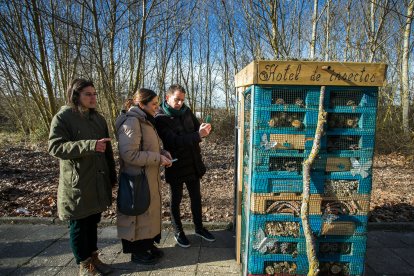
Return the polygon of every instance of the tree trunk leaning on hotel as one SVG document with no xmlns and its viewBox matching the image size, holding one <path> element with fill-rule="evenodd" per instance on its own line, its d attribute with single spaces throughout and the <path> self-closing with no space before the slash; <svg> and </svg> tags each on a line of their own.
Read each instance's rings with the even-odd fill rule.
<svg viewBox="0 0 414 276">
<path fill-rule="evenodd" d="M 308 276 L 315 275 L 319 275 L 319 261 L 317 258 L 316 253 L 315 238 L 311 229 L 309 221 L 309 210 L 310 188 L 310 172 L 312 164 L 319 151 L 320 147 L 320 143 L 323 132 L 323 126 L 326 121 L 326 113 L 323 106 L 324 100 L 325 90 L 325 86 L 322 86 L 320 92 L 319 106 L 318 115 L 318 119 L 317 126 L 312 148 L 310 153 L 308 157 L 303 164 L 303 193 L 301 209 L 301 219 L 306 241 L 306 249 L 309 266 Z"/>
</svg>

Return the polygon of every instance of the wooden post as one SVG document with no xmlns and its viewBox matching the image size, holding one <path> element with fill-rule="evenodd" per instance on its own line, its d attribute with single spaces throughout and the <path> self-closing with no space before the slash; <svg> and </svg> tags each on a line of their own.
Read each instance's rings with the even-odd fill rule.
<svg viewBox="0 0 414 276">
<path fill-rule="evenodd" d="M 241 210 L 242 206 L 242 196 L 243 174 L 243 152 L 244 146 L 243 148 L 244 140 L 244 102 L 243 87 L 239 87 L 237 90 L 238 96 L 238 107 L 239 111 L 238 118 L 238 160 L 235 162 L 238 162 L 237 179 L 237 189 L 236 208 L 237 212 L 236 217 L 237 215 L 236 236 L 236 260 L 239 265 L 241 262 L 241 218 L 242 214 Z"/>
<path fill-rule="evenodd" d="M 316 127 L 315 137 L 311 151 L 308 157 L 303 164 L 303 195 L 301 209 L 301 219 L 306 241 L 306 249 L 309 266 L 308 276 L 318 275 L 319 271 L 319 261 L 317 257 L 316 252 L 315 238 L 311 229 L 309 221 L 309 211 L 310 189 L 310 180 L 311 182 L 310 174 L 311 166 L 313 162 L 319 151 L 320 147 L 321 137 L 323 133 L 323 126 L 326 121 L 326 113 L 324 107 L 325 86 L 322 86 L 320 92 L 319 105 L 318 116 L 317 129 Z"/>
</svg>

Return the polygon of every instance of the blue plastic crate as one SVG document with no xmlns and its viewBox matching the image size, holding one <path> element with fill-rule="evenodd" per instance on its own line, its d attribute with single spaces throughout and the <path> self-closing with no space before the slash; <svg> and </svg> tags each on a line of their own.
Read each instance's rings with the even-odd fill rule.
<svg viewBox="0 0 414 276">
<path fill-rule="evenodd" d="M 265 242 L 262 238 L 254 238 L 250 240 L 249 247 L 249 257 L 254 255 L 259 257 L 268 255 L 275 256 L 280 255 L 291 256 L 295 258 L 301 255 L 306 255 L 306 241 L 304 237 L 297 238 L 283 237 L 276 238 L 266 238 Z"/>
<path fill-rule="evenodd" d="M 253 175 L 251 187 L 253 192 L 258 193 L 280 193 L 285 192 L 298 193 L 302 193 L 303 189 L 303 177 L 300 175 L 296 175 L 292 177 L 288 178 L 280 175 L 268 173 L 259 173 L 255 172 Z M 318 173 L 314 172 L 316 173 L 311 173 L 310 192 L 312 194 L 322 194 L 324 190 L 325 177 L 323 173 Z"/>
<path fill-rule="evenodd" d="M 370 130 L 375 134 L 376 120 L 376 113 L 332 113 L 327 110 L 328 114 L 327 118 L 326 127 L 327 131 L 333 132 L 335 134 L 339 134 L 342 129 L 361 129 Z"/>
<path fill-rule="evenodd" d="M 333 164 L 332 166 L 332 161 L 334 157 L 330 156 L 325 158 L 321 159 L 326 161 L 326 167 L 338 167 L 338 170 L 333 170 L 326 174 L 333 174 L 337 176 L 350 174 L 353 176 L 365 178 L 372 176 L 372 159 L 370 156 L 358 157 L 341 157 L 344 162 L 345 168 L 340 166 L 344 165 L 339 162 L 339 165 Z M 345 164 L 347 159 L 349 159 L 350 164 Z M 327 162 L 331 162 L 331 165 L 327 164 Z"/>
<path fill-rule="evenodd" d="M 370 135 L 374 137 L 375 137 L 375 129 L 366 129 L 354 128 L 350 129 L 344 128 L 343 129 L 327 130 L 326 129 L 326 134 L 329 135 Z"/>
<path fill-rule="evenodd" d="M 311 109 L 318 110 L 320 95 L 320 87 L 314 87 L 310 90 L 309 90 L 307 95 L 306 102 L 307 108 Z"/>
<path fill-rule="evenodd" d="M 303 153 L 302 156 L 286 156 L 275 153 L 274 154 L 256 155 L 255 159 L 254 157 L 253 170 L 256 172 L 270 172 L 275 175 L 294 176 L 302 174 L 302 164 L 304 160 Z"/>
<path fill-rule="evenodd" d="M 299 217 L 295 217 L 291 215 L 279 214 L 269 214 L 265 215 L 259 214 L 255 214 L 251 212 L 250 217 L 249 231 L 251 239 L 255 237 L 260 229 L 263 230 L 266 236 L 276 238 L 285 235 L 296 238 L 304 236 L 302 225 L 302 221 Z M 309 221 L 312 231 L 316 237 L 323 236 L 339 237 L 346 236 L 358 236 L 365 235 L 368 229 L 366 229 L 368 217 L 363 215 L 350 216 L 344 215 L 340 215 L 331 222 L 325 219 L 320 215 L 309 215 Z M 280 229 L 266 228 L 266 226 L 271 227 L 282 227 L 286 224 L 294 224 L 299 225 L 299 232 L 284 232 Z M 352 225 L 352 229 L 343 229 L 344 223 L 348 225 Z M 328 232 L 324 232 L 326 226 L 332 226 L 333 228 Z M 273 235 L 274 233 L 278 233 L 278 235 Z"/>
<path fill-rule="evenodd" d="M 280 255 L 269 255 L 259 256 L 255 255 L 253 256 L 249 256 L 248 269 L 248 274 L 254 275 L 255 274 L 261 274 L 270 275 L 266 271 L 266 266 L 272 265 L 274 263 L 281 263 L 286 262 L 290 265 L 295 265 L 296 269 L 293 271 L 291 271 L 291 274 L 306 274 L 308 270 L 308 263 L 306 255 L 301 255 L 295 258 L 290 256 Z M 278 272 L 273 272 L 277 275 Z"/>
<path fill-rule="evenodd" d="M 346 236 L 361 236 L 366 235 L 367 229 L 368 215 L 340 215 L 330 221 L 330 218 L 326 218 L 323 216 L 321 216 L 321 229 L 317 236 L 339 236 L 337 237 Z M 348 233 L 348 229 L 341 230 L 341 223 L 352 224 L 355 229 Z M 329 226 L 329 224 L 334 225 L 338 230 L 333 230 L 326 233 L 324 231 L 324 226 Z M 334 234 L 334 232 L 337 233 L 339 234 Z"/>
<path fill-rule="evenodd" d="M 355 176 L 360 175 L 364 177 L 369 177 L 372 173 L 372 152 L 368 151 L 343 152 L 340 154 L 333 154 L 322 151 L 315 159 L 314 163 L 312 165 L 312 170 L 321 170 L 326 172 L 326 174 L 329 174 L 341 172 L 349 172 Z"/>
<path fill-rule="evenodd" d="M 356 257 L 364 257 L 366 250 L 366 245 L 367 237 L 365 236 L 338 237 L 323 236 L 317 238 L 317 253 L 319 258 L 323 258 L 336 257 L 339 255 L 346 255 Z"/>
<path fill-rule="evenodd" d="M 371 159 L 373 158 L 374 150 L 373 148 L 364 148 L 366 149 L 354 150 L 342 150 L 330 151 L 328 154 L 328 155 L 338 157 L 347 157 L 352 158 L 350 157 L 359 158 Z"/>
<path fill-rule="evenodd" d="M 281 128 L 266 128 L 262 129 L 254 130 L 254 137 L 253 146 L 254 150 L 278 150 L 286 154 L 290 154 L 286 151 L 295 151 L 302 152 L 305 150 L 310 150 L 312 149 L 315 132 L 315 129 L 307 129 L 303 131 L 299 132 L 295 130 L 288 130 Z M 325 134 L 321 139 L 321 144 L 325 145 L 327 136 Z"/>
<path fill-rule="evenodd" d="M 312 110 L 310 111 L 293 111 L 288 109 L 282 110 L 278 108 L 266 107 L 255 107 L 253 117 L 253 122 L 255 129 L 259 129 L 276 128 L 284 130 L 294 130 L 299 133 L 303 132 L 306 128 L 315 128 L 317 123 L 318 115 L 317 111 Z"/>
<path fill-rule="evenodd" d="M 347 152 L 351 153 L 360 151 L 373 152 L 375 141 L 375 135 L 333 135 L 329 133 L 325 135 L 326 139 L 326 149 L 328 153 L 340 153 Z"/>
<path fill-rule="evenodd" d="M 329 268 L 327 268 L 327 265 L 331 267 L 332 267 L 335 263 L 337 268 L 338 266 L 339 265 L 344 265 L 348 268 L 345 268 L 343 272 L 342 271 L 335 275 L 360 275 L 362 276 L 364 272 L 364 258 L 362 257 L 357 257 L 342 255 L 338 255 L 340 256 L 325 258 L 319 258 L 320 266 L 320 275 L 334 275 L 332 274 L 328 274 Z"/>
<path fill-rule="evenodd" d="M 330 156 L 343 157 L 348 157 L 363 158 L 372 159 L 374 154 L 374 149 L 372 148 L 361 148 L 357 150 L 334 150 L 328 151 L 328 154 L 332 155 Z"/>
<path fill-rule="evenodd" d="M 327 87 L 325 95 L 325 106 L 328 108 L 365 108 L 376 108 L 377 104 L 378 94 L 378 87 L 353 87 L 355 88 L 347 87 Z"/>
<path fill-rule="evenodd" d="M 254 239 L 260 229 L 264 231 L 265 235 L 272 238 L 289 237 L 297 238 L 304 237 L 304 234 L 302 226 L 302 222 L 300 217 L 295 217 L 291 215 L 281 214 L 265 214 L 267 215 L 250 213 L 250 222 L 249 227 L 250 239 Z M 273 231 L 280 232 L 275 230 L 267 231 L 265 226 L 268 224 L 276 224 L 281 223 L 280 227 L 284 227 L 283 225 L 291 224 L 295 224 L 299 226 L 298 232 L 283 232 L 282 229 L 279 235 L 272 235 L 276 232 L 271 232 Z M 309 220 L 312 231 L 317 237 L 321 231 L 321 227 L 323 222 L 321 215 L 310 215 Z"/>
<path fill-rule="evenodd" d="M 320 88 L 316 86 L 266 86 L 268 87 L 260 86 L 254 86 L 254 96 L 255 105 L 262 106 L 285 106 L 293 108 L 297 110 L 301 110 L 305 109 L 309 105 L 315 105 L 314 103 L 319 101 L 319 94 Z"/>
<path fill-rule="evenodd" d="M 364 177 L 360 175 L 353 175 L 349 172 L 338 172 L 336 173 L 332 173 L 328 175 L 325 176 L 325 181 L 358 181 L 357 188 L 356 187 L 358 195 L 359 194 L 369 194 L 371 193 L 372 185 L 372 176 Z"/>
</svg>

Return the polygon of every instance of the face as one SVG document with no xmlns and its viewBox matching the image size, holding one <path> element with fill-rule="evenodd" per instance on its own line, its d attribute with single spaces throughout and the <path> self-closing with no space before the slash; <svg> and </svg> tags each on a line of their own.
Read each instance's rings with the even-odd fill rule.
<svg viewBox="0 0 414 276">
<path fill-rule="evenodd" d="M 141 104 L 139 104 L 141 108 L 149 114 L 153 116 L 156 114 L 159 108 L 159 102 L 158 97 L 154 97 L 150 102 L 145 105 Z"/>
<path fill-rule="evenodd" d="M 185 97 L 185 93 L 179 92 L 181 91 L 176 90 L 173 94 L 167 94 L 166 96 L 166 100 L 168 104 L 168 105 L 177 110 L 180 110 L 184 103 Z"/>
<path fill-rule="evenodd" d="M 83 88 L 80 92 L 80 98 L 79 96 L 80 104 L 81 106 L 87 108 L 92 108 L 92 109 L 96 108 L 97 100 L 97 94 L 95 88 L 91 86 L 90 86 Z"/>
</svg>

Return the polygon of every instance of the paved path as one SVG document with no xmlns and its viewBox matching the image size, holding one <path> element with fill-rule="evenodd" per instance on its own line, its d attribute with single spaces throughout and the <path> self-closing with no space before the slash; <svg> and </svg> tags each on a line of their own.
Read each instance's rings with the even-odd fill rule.
<svg viewBox="0 0 414 276">
<path fill-rule="evenodd" d="M 240 275 L 241 271 L 235 260 L 234 248 L 235 239 L 232 231 L 224 230 L 217 230 L 213 231 L 217 239 L 214 243 L 206 242 L 195 236 L 191 230 L 187 231 L 192 247 L 185 249 L 176 246 L 172 232 L 167 229 L 163 231 L 161 245 L 166 255 L 159 264 L 148 266 L 141 266 L 129 262 L 129 255 L 123 254 L 121 248 L 121 244 L 116 237 L 116 226 L 105 226 L 99 229 L 99 247 L 101 251 L 101 259 L 105 262 L 112 264 L 115 271 L 112 275 L 212 275 Z M 69 247 L 68 236 L 68 228 L 63 225 L 27 224 L 0 224 L 0 275 L 77 275 L 78 269 Z M 414 232 L 390 232 L 377 230 L 369 232 L 366 262 L 366 275 L 414 275 Z"/>
</svg>

